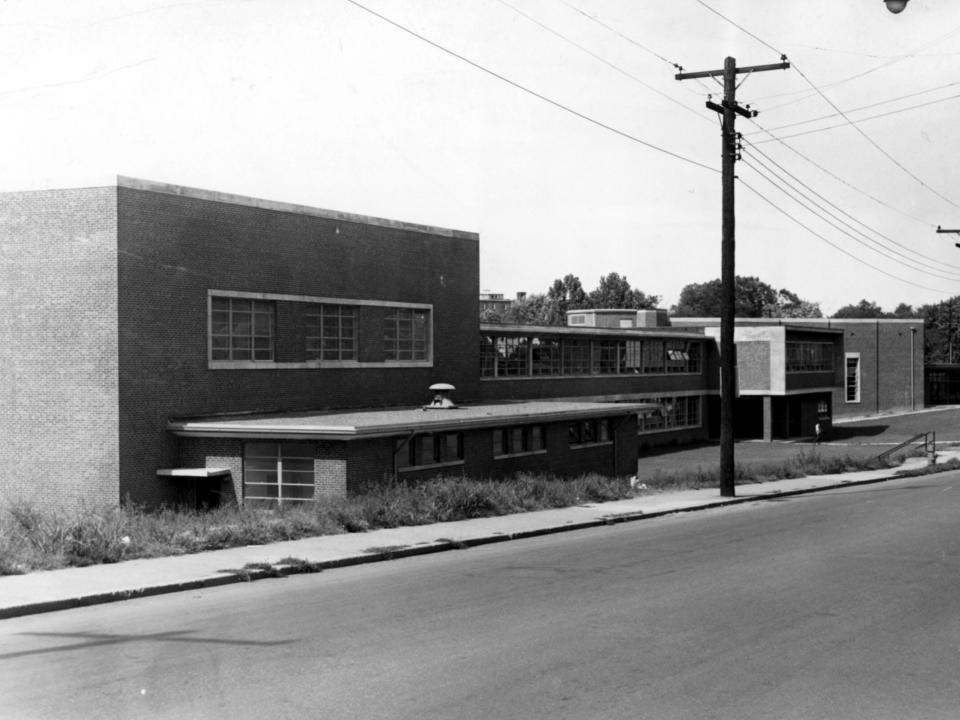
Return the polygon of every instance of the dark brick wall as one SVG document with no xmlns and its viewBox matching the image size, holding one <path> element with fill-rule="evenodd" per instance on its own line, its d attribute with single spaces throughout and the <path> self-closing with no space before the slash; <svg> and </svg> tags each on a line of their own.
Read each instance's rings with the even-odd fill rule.
<svg viewBox="0 0 960 720">
<path fill-rule="evenodd" d="M 844 328 L 844 349 L 846 353 L 859 352 L 861 365 L 860 403 L 847 403 L 844 387 L 834 393 L 832 405 L 834 417 L 852 416 L 923 408 L 925 403 L 923 378 L 924 368 L 923 350 L 924 340 L 924 328 L 922 320 L 910 323 L 892 322 L 830 320 L 831 326 Z"/>
<path fill-rule="evenodd" d="M 116 188 L 102 188 L 0 194 L 0 439 L 0 500 L 28 499 L 49 507 L 76 508 L 82 505 L 116 504 L 122 496 L 118 485 L 117 332 Z"/>
<path fill-rule="evenodd" d="M 158 467 L 173 466 L 177 457 L 176 441 L 164 430 L 168 416 L 256 410 L 325 409 L 419 404 L 429 399 L 428 385 L 440 381 L 456 384 L 459 397 L 477 396 L 478 345 L 477 341 L 478 249 L 476 240 L 442 236 L 393 227 L 376 226 L 130 188 L 119 187 L 119 376 L 121 493 L 140 501 L 164 501 L 168 494 L 153 476 Z M 433 304 L 433 368 L 284 369 L 270 370 L 209 370 L 207 363 L 207 289 Z M 283 358 L 296 356 L 296 349 L 282 344 L 277 351 Z M 293 310 L 284 309 L 277 322 L 287 322 Z"/>
</svg>

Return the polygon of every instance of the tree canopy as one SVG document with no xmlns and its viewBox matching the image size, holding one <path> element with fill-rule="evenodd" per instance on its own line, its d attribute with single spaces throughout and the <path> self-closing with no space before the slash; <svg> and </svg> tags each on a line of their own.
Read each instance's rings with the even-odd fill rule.
<svg viewBox="0 0 960 720">
<path fill-rule="evenodd" d="M 555 280 L 544 294 L 532 294 L 513 303 L 503 311 L 486 311 L 480 314 L 483 322 L 498 322 L 514 324 L 566 325 L 566 315 L 568 310 L 591 308 L 604 308 L 654 309 L 661 299 L 657 296 L 646 294 L 638 289 L 632 288 L 626 276 L 613 272 L 599 278 L 597 287 L 587 293 L 577 275 L 570 274 Z"/>
<path fill-rule="evenodd" d="M 735 316 L 745 318 L 774 317 L 823 317 L 818 304 L 801 299 L 797 294 L 787 289 L 778 290 L 756 277 L 748 276 L 735 276 Z M 720 315 L 721 295 L 721 279 L 717 279 L 702 283 L 687 284 L 682 290 L 677 304 L 671 308 L 671 314 L 678 317 L 716 317 Z"/>
</svg>

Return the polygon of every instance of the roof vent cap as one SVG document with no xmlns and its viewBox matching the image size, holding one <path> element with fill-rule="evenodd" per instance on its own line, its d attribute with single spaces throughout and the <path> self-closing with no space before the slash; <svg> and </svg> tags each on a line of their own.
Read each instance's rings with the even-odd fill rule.
<svg viewBox="0 0 960 720">
<path fill-rule="evenodd" d="M 450 393 L 456 389 L 452 384 L 446 383 L 435 383 L 428 388 L 434 395 L 432 402 L 428 405 L 423 406 L 423 409 L 452 409 L 457 407 L 451 398 Z"/>
</svg>

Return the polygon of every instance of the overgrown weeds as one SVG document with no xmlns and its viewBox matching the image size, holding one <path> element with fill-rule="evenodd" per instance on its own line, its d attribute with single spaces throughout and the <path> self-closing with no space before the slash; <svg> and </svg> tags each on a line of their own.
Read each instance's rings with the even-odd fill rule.
<svg viewBox="0 0 960 720">
<path fill-rule="evenodd" d="M 640 486 L 625 478 L 611 478 L 592 473 L 571 479 L 522 474 L 506 480 L 482 481 L 459 478 L 443 478 L 412 484 L 397 483 L 376 487 L 359 496 L 279 509 L 258 509 L 231 505 L 207 511 L 169 508 L 149 509 L 128 503 L 120 507 L 87 507 L 71 513 L 48 510 L 28 501 L 14 501 L 0 508 L 0 575 L 25 573 L 34 570 L 117 562 L 128 559 L 158 557 L 316 536 L 500 515 L 621 499 L 651 492 L 720 486 L 717 470 L 713 467 L 657 474 Z M 746 483 L 881 467 L 877 460 L 851 457 L 827 458 L 814 451 L 804 451 L 786 463 L 737 466 L 736 483 Z"/>
</svg>

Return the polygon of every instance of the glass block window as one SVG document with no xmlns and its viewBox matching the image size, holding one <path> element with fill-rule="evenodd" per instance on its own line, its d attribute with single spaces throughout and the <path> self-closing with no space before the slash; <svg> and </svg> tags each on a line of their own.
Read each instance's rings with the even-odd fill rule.
<svg viewBox="0 0 960 720">
<path fill-rule="evenodd" d="M 243 461 L 243 472 L 244 504 L 251 506 L 277 506 L 296 503 L 313 502 L 315 492 L 313 447 L 306 443 L 277 443 L 249 442 L 244 444 Z"/>
<path fill-rule="evenodd" d="M 556 339 L 533 337 L 531 341 L 531 368 L 533 376 L 545 376 L 560 375 L 562 371 L 562 358 L 560 341 Z"/>
<path fill-rule="evenodd" d="M 211 322 L 210 329 L 211 351 L 211 360 L 274 361 L 274 327 L 275 305 L 274 301 L 264 301 L 241 298 L 212 296 L 211 301 Z"/>
<path fill-rule="evenodd" d="M 410 308 L 388 308 L 385 314 L 383 323 L 384 351 L 385 360 L 408 361 L 425 361 L 429 359 L 430 325 L 430 313 L 426 310 Z"/>
<path fill-rule="evenodd" d="M 306 356 L 308 360 L 357 360 L 357 308 L 352 306 L 331 304 L 313 304 L 305 315 L 306 323 Z"/>
<path fill-rule="evenodd" d="M 587 340 L 574 340 L 564 340 L 562 344 L 563 364 L 563 372 L 567 375 L 581 375 L 590 374 L 591 370 L 591 343 Z"/>
</svg>

